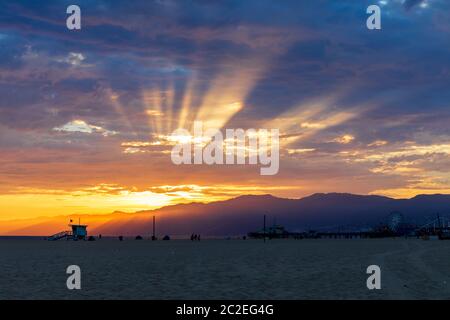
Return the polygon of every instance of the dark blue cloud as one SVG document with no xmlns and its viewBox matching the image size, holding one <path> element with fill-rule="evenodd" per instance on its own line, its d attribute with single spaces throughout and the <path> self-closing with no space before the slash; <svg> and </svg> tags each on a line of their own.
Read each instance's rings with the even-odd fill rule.
<svg viewBox="0 0 450 320">
<path fill-rule="evenodd" d="M 0 68 L 11 69 L 15 69 L 19 68 L 22 64 L 22 60 L 21 58 L 22 54 L 26 51 L 26 43 L 22 39 L 18 38 L 11 34 L 4 34 L 0 33 L 0 44 L 1 42 L 0 51 Z"/>
<path fill-rule="evenodd" d="M 70 32 L 65 28 L 66 8 L 70 1 L 1 1 L 0 24 L 0 82 L 2 122 L 25 127 L 42 126 L 43 130 L 77 117 L 86 116 L 113 122 L 115 115 L 105 93 L 107 89 L 121 93 L 120 101 L 127 115 L 132 119 L 141 117 L 142 107 L 130 102 L 147 89 L 168 88 L 170 82 L 175 88 L 174 114 L 181 108 L 181 99 L 188 82 L 195 76 L 199 82 L 197 100 L 223 69 L 249 66 L 252 61 L 262 57 L 267 58 L 264 71 L 247 98 L 247 107 L 233 119 L 270 119 L 305 101 L 330 95 L 344 85 L 351 88 L 336 104 L 336 108 L 367 104 L 376 105 L 378 117 L 373 113 L 364 113 L 361 117 L 384 119 L 418 114 L 425 109 L 448 115 L 443 112 L 449 100 L 450 38 L 441 16 L 450 8 L 450 3 L 442 1 L 430 2 L 429 8 L 413 10 L 421 1 L 407 1 L 402 5 L 394 2 L 382 7 L 383 30 L 371 32 L 365 26 L 367 1 L 230 0 L 218 1 L 135 1 L 131 4 L 124 1 L 77 1 L 82 9 L 83 29 L 79 32 Z M 78 67 L 64 61 L 70 53 L 81 53 L 85 58 Z M 34 113 L 45 105 L 58 110 L 57 115 Z M 395 135 L 406 139 L 413 127 L 404 126 Z M 431 118 L 417 117 L 429 131 L 438 130 L 426 122 Z M 374 136 L 353 122 L 354 129 L 369 137 Z"/>
</svg>

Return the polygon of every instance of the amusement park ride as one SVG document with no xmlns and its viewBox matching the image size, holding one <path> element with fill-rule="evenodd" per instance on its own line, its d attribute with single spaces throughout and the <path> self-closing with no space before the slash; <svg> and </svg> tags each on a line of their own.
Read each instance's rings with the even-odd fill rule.
<svg viewBox="0 0 450 320">
<path fill-rule="evenodd" d="M 450 219 L 446 217 L 442 217 L 438 214 L 436 219 L 420 227 L 416 232 L 418 236 L 426 240 L 431 238 L 429 237 L 436 237 L 442 240 L 450 240 Z"/>
</svg>

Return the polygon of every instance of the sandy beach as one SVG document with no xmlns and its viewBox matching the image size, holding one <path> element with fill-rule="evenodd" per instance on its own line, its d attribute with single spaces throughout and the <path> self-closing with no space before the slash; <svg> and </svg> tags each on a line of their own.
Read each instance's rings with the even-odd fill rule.
<svg viewBox="0 0 450 320">
<path fill-rule="evenodd" d="M 413 239 L 351 240 L 273 240 L 265 242 L 254 240 L 204 240 L 197 242 L 182 240 L 160 241 L 145 241 L 107 239 L 91 242 L 56 241 L 52 242 L 36 239 L 0 239 L 0 299 L 7 299 L 450 299 L 450 241 L 425 241 Z M 79 265 L 82 272 L 82 289 L 70 291 L 66 287 L 66 267 L 74 264 Z M 366 267 L 372 264 L 380 265 L 382 289 L 369 291 L 366 286 Z"/>
</svg>

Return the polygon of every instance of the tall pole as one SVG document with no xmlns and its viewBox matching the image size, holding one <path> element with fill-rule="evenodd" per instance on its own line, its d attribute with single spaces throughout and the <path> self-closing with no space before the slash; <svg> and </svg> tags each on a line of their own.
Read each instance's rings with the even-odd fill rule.
<svg viewBox="0 0 450 320">
<path fill-rule="evenodd" d="M 263 226 L 263 233 L 264 243 L 266 240 L 266 215 L 264 215 Z"/>
<path fill-rule="evenodd" d="M 155 231 L 155 216 L 153 216 L 153 233 L 152 240 L 156 240 Z"/>
</svg>

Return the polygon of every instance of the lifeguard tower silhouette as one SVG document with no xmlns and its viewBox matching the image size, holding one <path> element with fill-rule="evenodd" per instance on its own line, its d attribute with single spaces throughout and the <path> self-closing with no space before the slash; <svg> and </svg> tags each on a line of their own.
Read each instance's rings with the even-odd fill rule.
<svg viewBox="0 0 450 320">
<path fill-rule="evenodd" d="M 73 224 L 71 219 L 70 222 L 69 227 L 71 227 L 71 231 L 63 231 L 53 235 L 47 238 L 47 240 L 52 241 L 61 240 L 59 239 L 74 240 L 74 241 L 81 240 L 86 240 L 87 238 L 87 225 L 82 225 L 79 220 L 79 224 Z"/>
</svg>

